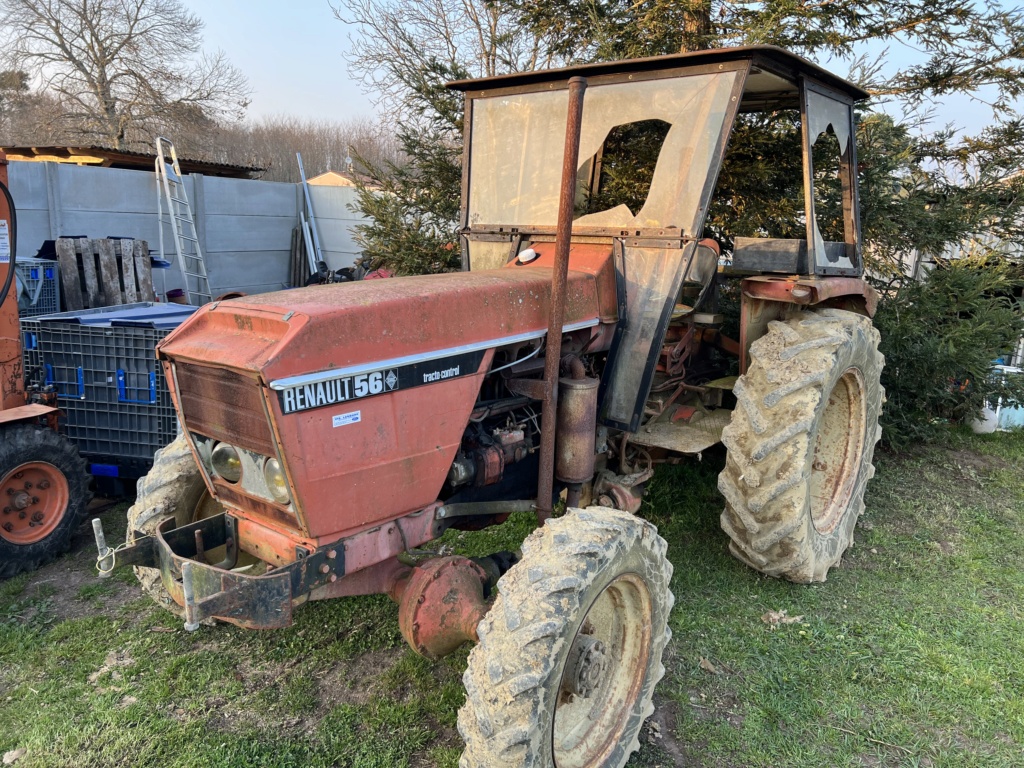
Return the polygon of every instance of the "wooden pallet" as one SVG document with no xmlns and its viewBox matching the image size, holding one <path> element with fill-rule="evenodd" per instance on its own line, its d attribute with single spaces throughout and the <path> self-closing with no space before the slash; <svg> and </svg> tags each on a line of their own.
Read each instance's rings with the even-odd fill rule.
<svg viewBox="0 0 1024 768">
<path fill-rule="evenodd" d="M 61 279 L 66 310 L 71 310 L 118 305 L 142 301 L 155 301 L 148 244 L 145 240 L 120 239 L 60 238 L 56 241 L 56 250 L 61 268 Z"/>
</svg>

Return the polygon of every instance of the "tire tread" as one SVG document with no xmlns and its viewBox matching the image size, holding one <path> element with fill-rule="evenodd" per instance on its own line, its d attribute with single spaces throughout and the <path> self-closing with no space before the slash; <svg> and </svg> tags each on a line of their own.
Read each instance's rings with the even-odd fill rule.
<svg viewBox="0 0 1024 768">
<path fill-rule="evenodd" d="M 879 337 L 869 318 L 845 310 L 823 309 L 802 313 L 787 321 L 770 321 L 767 333 L 751 345 L 749 370 L 736 382 L 737 407 L 721 438 L 727 449 L 727 460 L 718 482 L 726 502 L 720 524 L 731 539 L 730 552 L 745 564 L 766 574 L 800 582 L 824 581 L 829 569 L 837 563 L 852 540 L 853 524 L 863 509 L 863 495 L 867 480 L 873 475 L 872 454 L 881 432 L 877 425 L 884 392 L 878 380 L 885 358 L 877 351 Z M 865 441 L 849 507 L 835 531 L 840 540 L 822 544 L 807 511 L 813 431 L 824 408 L 824 388 L 853 360 L 865 380 L 866 416 Z"/>
<path fill-rule="evenodd" d="M 506 764 L 518 766 L 550 766 L 550 754 L 544 755 L 544 724 L 554 704 L 548 700 L 559 653 L 565 643 L 582 598 L 606 565 L 621 551 L 639 545 L 647 552 L 645 577 L 655 601 L 664 594 L 664 625 L 652 633 L 653 664 L 634 711 L 637 731 L 651 710 L 654 686 L 664 673 L 661 657 L 668 639 L 667 616 L 674 600 L 668 588 L 673 568 L 664 556 L 667 546 L 652 524 L 620 510 L 600 509 L 572 510 L 561 518 L 553 518 L 523 541 L 523 559 L 501 578 L 495 604 L 479 626 L 480 643 L 472 650 L 464 677 L 466 700 L 458 715 L 458 728 L 467 745 L 459 766 L 473 768 Z M 636 734 L 627 729 L 621 766 L 636 747 Z"/>
</svg>

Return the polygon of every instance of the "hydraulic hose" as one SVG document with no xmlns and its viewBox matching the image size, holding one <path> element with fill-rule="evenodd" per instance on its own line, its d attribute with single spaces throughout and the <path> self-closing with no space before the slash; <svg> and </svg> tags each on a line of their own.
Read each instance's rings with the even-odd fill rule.
<svg viewBox="0 0 1024 768">
<path fill-rule="evenodd" d="M 10 255 L 9 270 L 3 285 L 0 289 L 0 307 L 5 302 L 15 277 L 16 255 L 16 245 L 17 223 L 15 204 L 6 184 L 0 182 L 0 189 L 6 201 L 10 214 Z"/>
</svg>

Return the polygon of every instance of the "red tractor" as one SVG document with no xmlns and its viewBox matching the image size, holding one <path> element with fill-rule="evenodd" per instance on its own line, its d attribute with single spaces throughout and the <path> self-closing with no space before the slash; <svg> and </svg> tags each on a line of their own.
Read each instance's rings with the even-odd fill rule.
<svg viewBox="0 0 1024 768">
<path fill-rule="evenodd" d="M 850 544 L 869 477 L 882 397 L 874 294 L 861 278 L 853 105 L 864 91 L 776 47 L 750 47 L 609 63 L 452 83 L 466 95 L 461 272 L 307 288 L 207 304 L 158 347 L 182 425 L 182 436 L 159 454 L 129 514 L 129 543 L 114 552 L 96 529 L 102 569 L 134 564 L 143 586 L 194 629 L 213 618 L 252 628 L 287 627 L 294 607 L 308 600 L 385 592 L 398 602 L 401 631 L 415 651 L 434 658 L 472 640 L 459 727 L 467 746 L 461 765 L 622 766 L 632 752 L 661 675 L 672 598 L 665 540 L 636 513 L 655 462 L 695 455 L 722 440 L 729 454 L 719 485 L 727 503 L 721 519 L 736 557 L 761 572 L 801 582 L 821 581 Z M 757 111 L 788 113 L 803 126 L 805 239 L 735 238 L 731 269 L 743 272 L 739 340 L 726 337 L 715 301 L 719 246 L 704 238 L 704 225 L 734 124 Z M 402 555 L 453 528 L 479 530 L 528 509 L 542 522 L 517 552 L 477 559 L 441 555 L 412 565 Z M 819 159 L 828 147 L 836 152 L 830 167 Z M 564 494 L 566 512 L 552 516 Z"/>
<path fill-rule="evenodd" d="M 0 579 L 33 570 L 68 549 L 73 534 L 86 515 L 89 478 L 77 448 L 57 431 L 59 409 L 55 407 L 56 392 L 26 391 L 21 333 L 19 326 L 18 284 L 16 274 L 17 219 L 15 206 L 7 185 L 7 157 L 0 151 L 0 511 Z"/>
</svg>

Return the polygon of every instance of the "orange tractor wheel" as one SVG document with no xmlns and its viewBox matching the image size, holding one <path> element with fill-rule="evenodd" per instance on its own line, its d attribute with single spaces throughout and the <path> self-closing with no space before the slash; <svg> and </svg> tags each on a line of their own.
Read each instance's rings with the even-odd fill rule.
<svg viewBox="0 0 1024 768">
<path fill-rule="evenodd" d="M 25 424 L 16 424 L 0 429 L 0 579 L 37 568 L 68 549 L 73 532 L 85 516 L 88 480 L 83 461 L 72 444 L 52 430 Z"/>
</svg>

